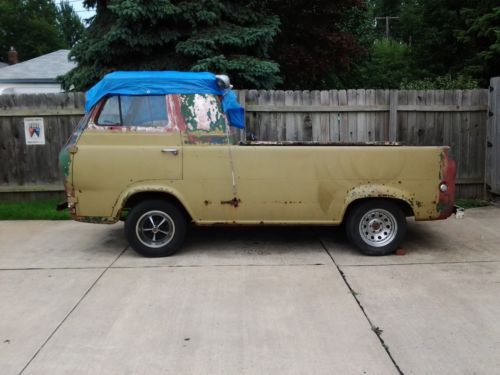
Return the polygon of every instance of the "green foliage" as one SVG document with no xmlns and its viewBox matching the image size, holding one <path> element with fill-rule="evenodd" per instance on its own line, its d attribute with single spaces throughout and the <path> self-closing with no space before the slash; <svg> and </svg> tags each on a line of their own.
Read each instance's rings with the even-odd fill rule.
<svg viewBox="0 0 500 375">
<path fill-rule="evenodd" d="M 50 0 L 0 0 L 0 60 L 5 61 L 7 52 L 13 45 L 18 52 L 21 61 L 27 60 L 52 51 L 64 48 L 65 44 L 56 20 L 58 11 L 54 2 Z"/>
<path fill-rule="evenodd" d="M 462 198 L 464 199 L 457 199 L 456 201 L 456 205 L 465 209 L 481 207 L 485 207 L 490 205 L 490 202 L 480 199 L 468 199 Z"/>
<path fill-rule="evenodd" d="M 234 1 L 214 0 L 194 1 L 144 0 L 102 1 L 86 1 L 87 6 L 96 6 L 97 13 L 91 24 L 86 30 L 82 39 L 72 50 L 71 56 L 79 66 L 62 78 L 64 88 L 73 87 L 77 90 L 85 90 L 107 73 L 114 70 L 190 70 L 197 71 L 206 70 L 229 74 L 236 86 L 250 88 L 271 88 L 280 82 L 279 69 L 278 64 L 269 59 L 269 49 L 274 38 L 279 30 L 279 21 L 277 17 L 264 14 L 253 1 Z"/>
<path fill-rule="evenodd" d="M 486 85 L 488 78 L 500 74 L 500 1 L 496 0 L 484 0 L 478 2 L 477 6 L 473 8 L 465 8 L 462 13 L 465 19 L 465 27 L 461 30 L 456 31 L 457 39 L 469 50 L 475 53 L 466 60 L 465 71 L 474 76 L 483 78 L 483 84 Z"/>
<path fill-rule="evenodd" d="M 0 220 L 65 220 L 70 218 L 67 210 L 61 211 L 56 211 L 56 205 L 63 199 L 40 199 L 35 201 L 4 202 L 0 202 Z"/>
<path fill-rule="evenodd" d="M 387 0 L 372 0 L 374 11 L 377 15 L 388 15 L 401 17 L 396 20 L 391 20 L 390 29 L 391 38 L 407 43 L 410 47 L 412 57 L 416 66 L 421 67 L 425 72 L 424 76 L 429 78 L 417 84 L 417 86 L 446 86 L 455 87 L 459 86 L 470 87 L 474 85 L 474 79 L 483 87 L 487 85 L 491 77 L 500 74 L 500 0 L 407 0 L 403 1 Z M 407 82 L 420 80 L 413 77 L 406 77 Z M 466 82 L 468 76 L 473 78 L 471 82 Z M 377 29 L 378 34 L 382 35 L 383 30 Z M 456 78 L 450 80 L 449 76 Z"/>
<path fill-rule="evenodd" d="M 266 0 L 260 1 L 188 0 L 85 0 L 86 6 L 96 6 L 97 14 L 86 31 L 83 40 L 75 46 L 71 54 L 80 66 L 62 79 L 65 86 L 81 90 L 87 88 L 111 70 L 153 69 L 207 70 L 229 74 L 237 87 L 304 89 L 343 88 L 439 88 L 444 89 L 486 87 L 491 76 L 500 75 L 500 0 Z M 385 22 L 381 20 L 374 24 L 375 16 L 400 17 L 390 21 L 390 40 L 385 40 Z"/>
<path fill-rule="evenodd" d="M 331 75 L 331 85 L 336 88 L 377 88 L 394 89 L 398 88 L 403 80 L 408 77 L 418 77 L 422 72 L 414 66 L 409 46 L 403 43 L 397 42 L 392 40 L 382 39 L 374 42 L 370 55 L 365 59 L 357 63 L 349 73 L 344 75 Z"/>
<path fill-rule="evenodd" d="M 449 74 L 443 76 L 439 76 L 435 78 L 423 78 L 425 79 L 411 81 L 405 78 L 401 81 L 400 87 L 401 89 L 416 90 L 423 90 L 440 89 L 444 90 L 463 89 L 475 89 L 479 88 L 478 81 L 468 76 L 460 75 L 454 78 Z"/>
<path fill-rule="evenodd" d="M 56 17 L 59 28 L 61 32 L 65 42 L 68 47 L 73 47 L 76 43 L 81 37 L 85 29 L 83 24 L 79 17 L 73 8 L 68 1 L 62 1 L 59 5 L 58 11 Z"/>
<path fill-rule="evenodd" d="M 62 2 L 58 8 L 53 0 L 0 0 L 0 61 L 7 61 L 7 52 L 12 45 L 18 52 L 20 61 L 25 61 L 56 50 L 73 46 L 81 35 L 84 29 L 83 25 L 68 1 Z"/>
</svg>

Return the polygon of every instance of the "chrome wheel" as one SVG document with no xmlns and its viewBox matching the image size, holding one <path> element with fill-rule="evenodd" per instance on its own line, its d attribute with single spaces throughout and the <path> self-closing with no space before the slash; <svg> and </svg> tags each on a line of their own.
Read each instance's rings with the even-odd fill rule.
<svg viewBox="0 0 500 375">
<path fill-rule="evenodd" d="M 359 223 L 359 233 L 362 240 L 367 244 L 373 247 L 382 247 L 392 242 L 396 237 L 398 229 L 397 221 L 394 215 L 389 211 L 382 209 L 372 209 L 363 215 Z"/>
<path fill-rule="evenodd" d="M 171 217 L 163 211 L 153 210 L 145 213 L 137 220 L 135 229 L 137 238 L 143 245 L 153 248 L 159 248 L 164 246 L 172 240 L 175 234 L 175 224 Z"/>
</svg>

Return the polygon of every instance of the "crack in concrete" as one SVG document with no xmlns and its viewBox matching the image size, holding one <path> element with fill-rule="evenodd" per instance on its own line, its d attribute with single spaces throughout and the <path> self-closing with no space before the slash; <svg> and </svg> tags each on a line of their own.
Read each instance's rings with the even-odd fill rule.
<svg viewBox="0 0 500 375">
<path fill-rule="evenodd" d="M 45 268 L 41 267 L 33 268 L 24 268 L 0 269 L 0 272 L 5 271 L 29 271 L 52 270 L 79 270 L 100 269 L 104 270 L 113 269 L 130 269 L 153 268 L 190 268 L 213 267 L 283 267 L 291 267 L 314 266 L 325 266 L 328 264 L 322 263 L 303 263 L 301 264 L 212 264 L 214 265 L 209 264 L 203 265 L 204 264 L 192 265 L 149 265 L 127 266 L 119 266 L 97 267 L 51 267 Z"/>
<path fill-rule="evenodd" d="M 127 245 L 118 255 L 111 264 L 109 264 L 85 292 L 77 302 L 66 315 L 60 323 L 56 327 L 42 344 L 38 350 L 34 354 L 22 369 L 19 373 L 19 375 L 22 375 L 24 372 L 37 356 L 55 334 L 64 323 L 80 304 L 90 292 L 103 276 L 112 266 L 125 252 L 128 247 Z"/>
<path fill-rule="evenodd" d="M 358 299 L 357 294 L 353 289 L 349 283 L 344 273 L 339 266 L 335 261 L 333 257 L 328 250 L 322 239 L 318 237 L 318 239 L 322 246 L 325 251 L 332 261 L 332 262 L 341 276 L 345 284 L 358 305 L 363 314 L 367 320 L 372 330 L 375 334 L 386 353 L 400 375 L 405 375 L 401 369 L 392 355 L 388 346 L 385 342 L 381 335 L 383 331 L 378 326 L 374 325 L 364 308 L 360 300 Z"/>
</svg>

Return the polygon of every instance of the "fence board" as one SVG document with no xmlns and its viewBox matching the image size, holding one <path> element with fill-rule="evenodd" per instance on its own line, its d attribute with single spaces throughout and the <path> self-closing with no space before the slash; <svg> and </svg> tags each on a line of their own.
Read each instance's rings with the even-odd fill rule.
<svg viewBox="0 0 500 375">
<path fill-rule="evenodd" d="M 444 142 L 444 112 L 435 112 L 435 139 L 433 140 L 434 144 L 440 145 L 444 145 L 443 140 Z M 444 105 L 444 90 L 436 90 L 435 95 L 435 105 L 439 106 Z"/>
<path fill-rule="evenodd" d="M 397 116 L 397 123 L 398 129 L 399 139 L 404 140 L 409 140 L 409 131 L 413 130 L 409 126 L 408 120 L 409 112 L 402 112 L 398 111 Z M 408 101 L 408 92 L 405 90 L 400 90 L 398 93 L 398 109 L 400 105 L 407 105 Z M 387 119 L 385 133 L 386 140 L 389 140 L 389 122 Z"/>
<path fill-rule="evenodd" d="M 349 115 L 345 112 L 341 112 L 340 115 L 340 142 L 348 142 L 350 138 L 349 129 Z M 339 102 L 339 106 L 343 106 L 347 105 L 348 102 L 347 97 L 347 91 L 345 90 L 339 90 L 338 92 Z"/>
<path fill-rule="evenodd" d="M 332 142 L 340 142 L 340 121 L 338 112 L 330 112 L 329 116 L 328 137 L 325 139 L 329 139 Z M 338 105 L 339 95 L 337 90 L 330 90 L 328 94 L 328 101 L 330 105 Z"/>
</svg>

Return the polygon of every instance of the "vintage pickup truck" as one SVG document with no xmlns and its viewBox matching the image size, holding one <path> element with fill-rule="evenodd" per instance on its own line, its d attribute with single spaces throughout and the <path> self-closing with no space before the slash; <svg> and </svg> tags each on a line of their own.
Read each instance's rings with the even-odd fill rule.
<svg viewBox="0 0 500 375">
<path fill-rule="evenodd" d="M 394 252 L 403 241 L 406 230 L 406 217 L 414 216 L 416 220 L 435 220 L 448 218 L 454 210 L 455 162 L 449 157 L 449 147 L 410 147 L 394 144 L 349 145 L 295 142 L 269 142 L 239 141 L 235 127 L 243 127 L 244 114 L 229 86 L 228 77 L 206 73 L 158 72 L 116 72 L 107 75 L 87 93 L 86 113 L 60 154 L 60 166 L 64 174 L 67 199 L 66 206 L 75 220 L 94 223 L 113 223 L 125 219 L 125 234 L 131 246 L 139 253 L 149 257 L 169 256 L 181 248 L 189 223 L 200 225 L 339 225 L 344 223 L 349 239 L 366 255 L 382 255 Z"/>
</svg>

